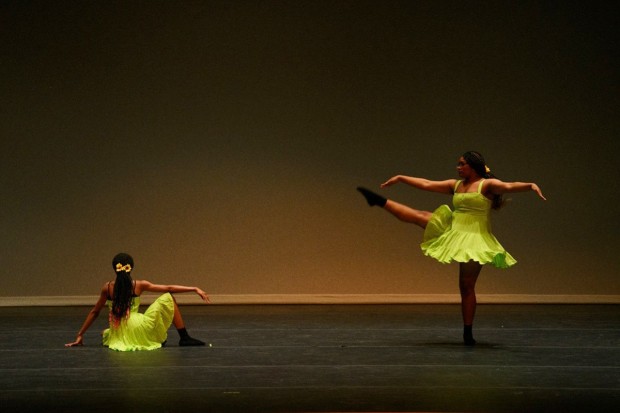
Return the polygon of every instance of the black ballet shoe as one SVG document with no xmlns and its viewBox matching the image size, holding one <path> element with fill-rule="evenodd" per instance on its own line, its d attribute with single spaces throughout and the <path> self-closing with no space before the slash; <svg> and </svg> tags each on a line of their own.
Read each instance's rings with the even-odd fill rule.
<svg viewBox="0 0 620 413">
<path fill-rule="evenodd" d="M 467 346 L 474 346 L 476 345 L 476 341 L 473 337 L 472 326 L 466 326 L 468 325 L 464 326 L 464 332 L 463 336 L 464 344 Z"/>
<path fill-rule="evenodd" d="M 365 198 L 369 206 L 377 206 L 384 207 L 387 201 L 387 199 L 363 187 L 357 187 L 357 189 Z"/>
<path fill-rule="evenodd" d="M 464 341 L 464 345 L 467 346 L 475 346 L 477 342 L 476 341 L 473 337 L 469 337 L 465 336 L 463 337 Z"/>
<path fill-rule="evenodd" d="M 189 336 L 180 339 L 179 344 L 179 346 L 204 346 L 205 342 L 195 339 Z"/>
</svg>

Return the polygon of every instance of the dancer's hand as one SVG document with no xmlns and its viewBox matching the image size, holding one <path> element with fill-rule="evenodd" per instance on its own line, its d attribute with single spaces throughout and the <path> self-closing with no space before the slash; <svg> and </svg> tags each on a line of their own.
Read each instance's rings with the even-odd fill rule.
<svg viewBox="0 0 620 413">
<path fill-rule="evenodd" d="M 66 347 L 83 346 L 83 337 L 80 335 L 78 335 L 76 339 L 76 341 L 69 343 L 65 344 L 65 348 Z"/>
<path fill-rule="evenodd" d="M 546 199 L 543 195 L 541 189 L 536 184 L 532 184 L 531 189 L 537 193 L 540 198 L 546 201 Z"/>
<path fill-rule="evenodd" d="M 196 293 L 201 297 L 204 302 L 209 303 L 210 303 L 210 300 L 208 296 L 204 291 L 199 288 L 196 288 Z"/>
<path fill-rule="evenodd" d="M 400 180 L 400 174 L 389 179 L 380 186 L 382 188 L 388 187 L 393 185 L 399 182 Z"/>
</svg>

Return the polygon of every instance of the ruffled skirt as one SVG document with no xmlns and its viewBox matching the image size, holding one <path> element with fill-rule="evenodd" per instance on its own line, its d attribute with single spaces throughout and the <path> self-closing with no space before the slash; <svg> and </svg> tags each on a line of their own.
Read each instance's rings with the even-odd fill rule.
<svg viewBox="0 0 620 413">
<path fill-rule="evenodd" d="M 443 205 L 435 210 L 425 229 L 421 248 L 424 254 L 437 260 L 442 263 L 475 261 L 481 264 L 490 264 L 498 268 L 508 268 L 516 264 L 516 260 L 506 251 L 491 232 L 487 216 L 453 212 L 447 205 Z"/>
</svg>

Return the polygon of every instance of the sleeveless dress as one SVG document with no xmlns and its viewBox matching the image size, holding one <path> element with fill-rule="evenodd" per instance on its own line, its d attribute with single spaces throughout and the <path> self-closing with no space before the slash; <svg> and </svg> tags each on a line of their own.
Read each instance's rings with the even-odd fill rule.
<svg viewBox="0 0 620 413">
<path fill-rule="evenodd" d="M 156 299 L 147 309 L 144 313 L 139 313 L 140 300 L 140 296 L 133 296 L 129 316 L 128 318 L 123 318 L 116 327 L 111 321 L 110 327 L 103 332 L 103 345 L 115 350 L 120 351 L 152 350 L 160 348 L 167 338 L 167 331 L 172 322 L 174 311 L 174 302 L 170 293 L 165 293 Z M 106 303 L 111 312 L 112 306 L 112 301 L 108 300 Z"/>
<path fill-rule="evenodd" d="M 505 250 L 492 233 L 491 229 L 490 214 L 492 201 L 482 194 L 482 187 L 485 180 L 480 181 L 477 192 L 463 193 L 456 193 L 457 188 L 463 182 L 459 180 L 455 185 L 453 199 L 454 212 L 445 204 L 435 210 L 425 229 L 421 248 L 424 254 L 433 258 L 442 263 L 476 261 L 481 264 L 491 264 L 498 268 L 509 268 L 518 262 Z"/>
</svg>

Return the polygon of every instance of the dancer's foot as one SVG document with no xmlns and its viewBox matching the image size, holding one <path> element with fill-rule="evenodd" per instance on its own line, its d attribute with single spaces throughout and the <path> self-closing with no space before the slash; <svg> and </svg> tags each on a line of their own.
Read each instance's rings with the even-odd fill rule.
<svg viewBox="0 0 620 413">
<path fill-rule="evenodd" d="M 206 344 L 205 343 L 199 340 L 190 337 L 186 329 L 184 328 L 180 328 L 176 330 L 178 331 L 180 337 L 179 346 L 203 346 Z"/>
<path fill-rule="evenodd" d="M 189 336 L 180 339 L 179 344 L 179 346 L 203 346 L 206 344 L 205 343 L 199 340 L 193 338 Z"/>
<path fill-rule="evenodd" d="M 464 336 L 464 345 L 469 346 L 475 346 L 477 342 L 476 341 L 473 337 L 468 337 Z"/>
<path fill-rule="evenodd" d="M 357 189 L 365 198 L 369 206 L 377 206 L 384 207 L 387 201 L 387 199 L 363 187 L 357 187 Z"/>
<path fill-rule="evenodd" d="M 473 346 L 476 344 L 476 340 L 473 337 L 472 326 L 464 326 L 464 332 L 463 336 L 464 344 L 467 346 Z"/>
</svg>

